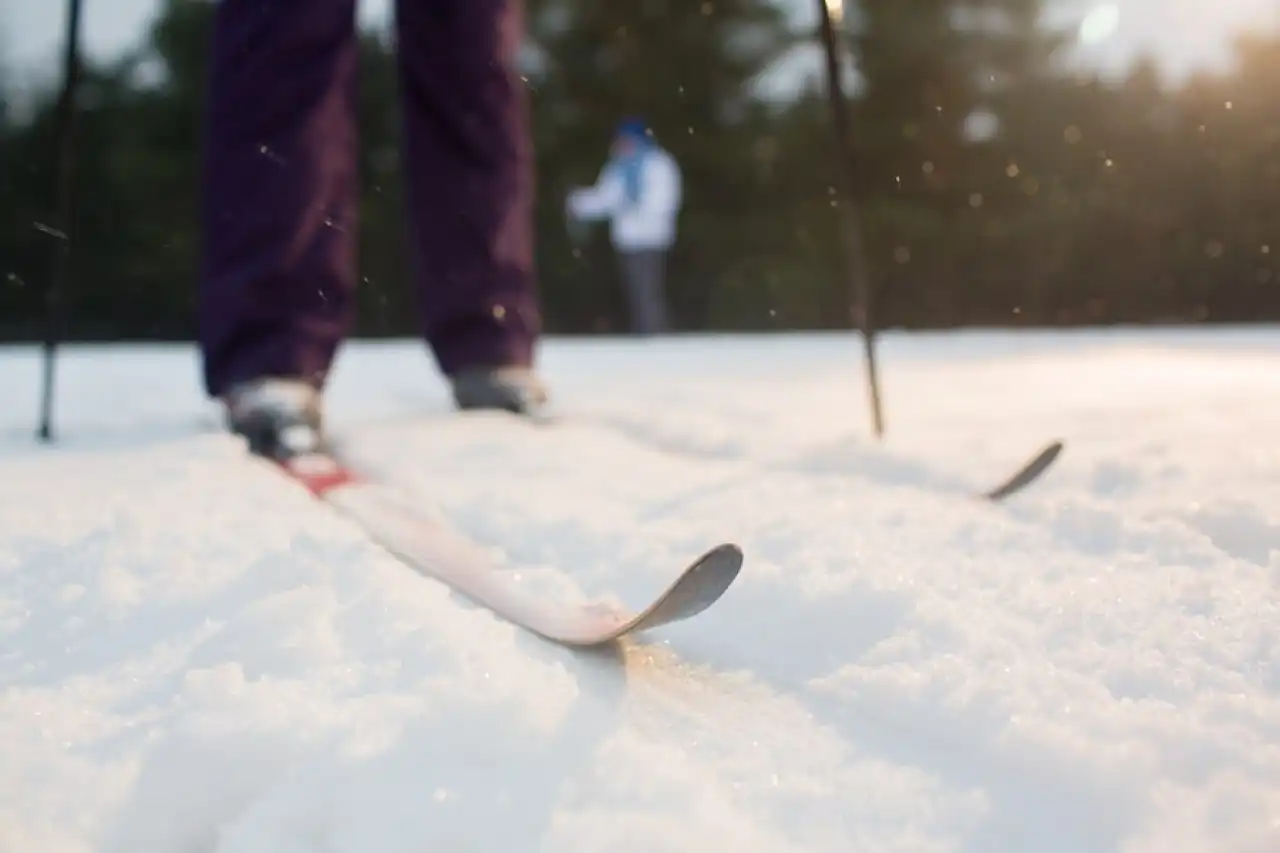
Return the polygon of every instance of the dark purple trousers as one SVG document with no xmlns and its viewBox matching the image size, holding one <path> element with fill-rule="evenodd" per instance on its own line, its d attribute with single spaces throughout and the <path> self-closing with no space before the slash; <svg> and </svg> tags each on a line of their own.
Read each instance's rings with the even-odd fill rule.
<svg viewBox="0 0 1280 853">
<path fill-rule="evenodd" d="M 215 397 L 237 382 L 263 376 L 304 377 L 321 387 L 341 342 L 353 323 L 357 267 L 356 0 L 219 0 L 212 51 L 204 187 L 204 261 L 200 284 L 200 338 L 206 390 Z M 396 8 L 398 61 L 403 109 L 405 180 L 421 330 L 444 374 L 475 365 L 530 364 L 541 323 L 534 278 L 531 145 L 523 84 L 514 64 L 524 25 L 522 0 L 398 0 Z"/>
</svg>

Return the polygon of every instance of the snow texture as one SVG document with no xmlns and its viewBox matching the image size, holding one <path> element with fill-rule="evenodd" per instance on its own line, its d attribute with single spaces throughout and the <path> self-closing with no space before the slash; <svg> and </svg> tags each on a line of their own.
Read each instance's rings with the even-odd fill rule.
<svg viewBox="0 0 1280 853">
<path fill-rule="evenodd" d="M 489 414 L 455 415 L 420 342 L 353 343 L 343 351 L 328 404 L 332 425 L 359 459 L 488 549 L 512 572 L 556 595 L 643 603 L 692 557 L 723 540 L 739 542 L 748 557 L 740 581 L 711 612 L 608 653 L 574 653 L 536 640 L 398 564 L 351 524 L 243 454 L 199 392 L 196 356 L 189 347 L 70 347 L 60 368 L 58 445 L 34 441 L 39 359 L 27 348 L 0 350 L 0 851 L 14 853 L 416 853 L 428 851 L 947 853 L 1275 853 L 1280 837 L 1280 332 L 1249 330 L 888 335 L 881 346 L 889 441 L 872 441 L 858 341 L 848 336 L 696 337 L 640 342 L 548 341 L 542 362 L 568 420 L 548 429 Z M 1046 477 L 1000 506 L 973 500 L 1054 437 L 1068 448 Z"/>
</svg>

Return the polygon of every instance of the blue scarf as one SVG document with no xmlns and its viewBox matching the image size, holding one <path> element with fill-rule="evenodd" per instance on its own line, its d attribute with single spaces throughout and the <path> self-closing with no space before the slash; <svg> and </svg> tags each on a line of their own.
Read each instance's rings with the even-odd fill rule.
<svg viewBox="0 0 1280 853">
<path fill-rule="evenodd" d="M 652 149 L 652 143 L 643 124 L 635 119 L 623 123 L 619 129 L 619 135 L 629 140 L 634 147 L 627 155 L 615 155 L 612 166 L 620 171 L 623 182 L 626 199 L 633 206 L 639 202 L 641 193 L 642 173 L 645 159 Z"/>
</svg>

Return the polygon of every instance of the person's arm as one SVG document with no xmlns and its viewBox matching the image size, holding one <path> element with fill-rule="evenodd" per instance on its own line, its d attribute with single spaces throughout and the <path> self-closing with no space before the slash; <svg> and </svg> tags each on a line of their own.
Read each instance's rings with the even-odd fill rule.
<svg viewBox="0 0 1280 853">
<path fill-rule="evenodd" d="M 575 189 L 569 193 L 567 200 L 568 209 L 572 216 L 579 219 L 598 219 L 611 215 L 617 208 L 622 199 L 623 189 L 617 170 L 606 165 L 600 174 L 595 185 L 591 187 Z"/>
</svg>

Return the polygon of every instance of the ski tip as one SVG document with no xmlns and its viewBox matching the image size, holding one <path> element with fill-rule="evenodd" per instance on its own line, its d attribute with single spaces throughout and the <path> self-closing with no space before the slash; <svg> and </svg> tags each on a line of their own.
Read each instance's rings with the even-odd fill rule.
<svg viewBox="0 0 1280 853">
<path fill-rule="evenodd" d="M 1038 468 L 1049 464 L 1055 461 L 1059 454 L 1064 450 L 1065 444 L 1062 440 L 1055 439 L 1046 444 L 1027 467 L 1030 468 Z"/>
<path fill-rule="evenodd" d="M 1061 440 L 1055 439 L 1045 446 L 1028 467 L 1028 470 L 1032 470 L 1039 471 L 1053 463 L 1065 448 L 1065 443 Z"/>
<path fill-rule="evenodd" d="M 696 561 L 699 567 L 711 564 L 717 566 L 719 571 L 735 575 L 740 571 L 745 558 L 741 547 L 733 543 L 723 543 L 712 548 Z"/>
<path fill-rule="evenodd" d="M 1040 477 L 1055 461 L 1065 447 L 1065 441 L 1055 439 L 1042 448 L 1040 452 L 1004 483 L 982 494 L 981 497 L 989 501 L 999 501 L 1021 490 Z"/>
<path fill-rule="evenodd" d="M 633 634 L 643 633 L 671 623 L 680 622 L 702 613 L 718 601 L 730 587 L 738 576 L 744 561 L 743 550 L 734 543 L 723 543 L 712 548 L 686 566 L 676 580 L 644 610 L 619 624 L 612 624 L 601 630 L 596 625 L 570 635 L 562 635 L 547 637 L 563 644 L 578 647 L 593 647 L 615 642 Z"/>
<path fill-rule="evenodd" d="M 712 548 L 695 561 L 686 574 L 686 582 L 696 583 L 698 590 L 697 600 L 704 603 L 698 609 L 704 609 L 723 595 L 733 583 L 739 575 L 745 559 L 741 547 L 733 543 L 723 543 Z"/>
</svg>

